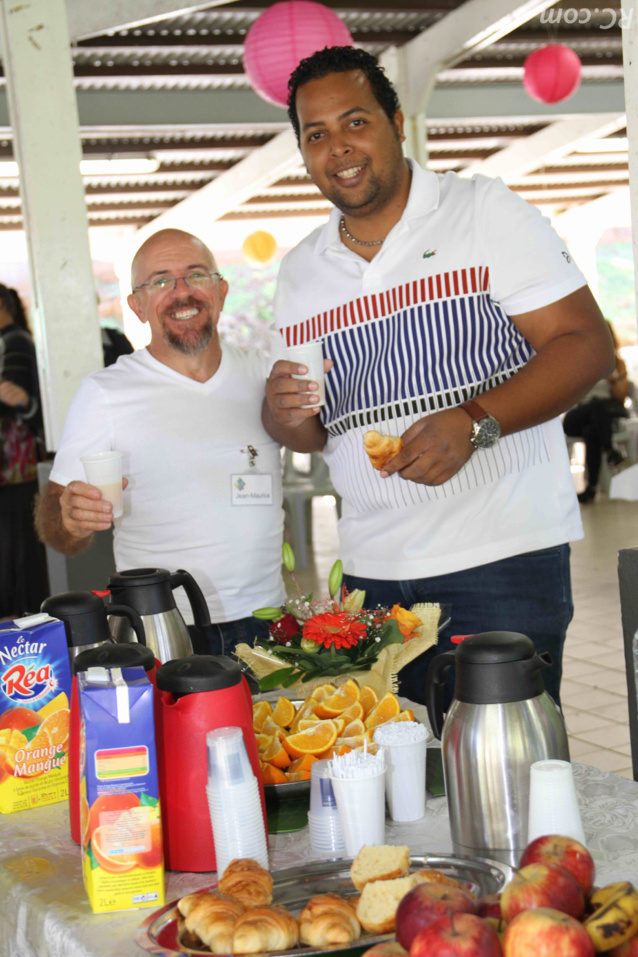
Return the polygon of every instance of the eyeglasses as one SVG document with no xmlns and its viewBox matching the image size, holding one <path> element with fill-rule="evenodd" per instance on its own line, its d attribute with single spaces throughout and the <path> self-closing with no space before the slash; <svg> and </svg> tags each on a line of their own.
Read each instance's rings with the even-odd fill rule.
<svg viewBox="0 0 638 957">
<path fill-rule="evenodd" d="M 176 290 L 178 281 L 182 280 L 188 288 L 193 290 L 204 289 L 211 286 L 217 280 L 223 280 L 223 276 L 218 272 L 208 272 L 194 271 L 181 277 L 173 277 L 161 276 L 149 281 L 134 287 L 133 292 L 146 287 L 151 295 Z"/>
</svg>

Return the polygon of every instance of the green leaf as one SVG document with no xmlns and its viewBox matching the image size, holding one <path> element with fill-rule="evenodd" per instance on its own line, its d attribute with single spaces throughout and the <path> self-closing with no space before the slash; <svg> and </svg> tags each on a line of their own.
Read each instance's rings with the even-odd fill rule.
<svg viewBox="0 0 638 957">
<path fill-rule="evenodd" d="M 259 680 L 259 687 L 260 691 L 269 691 L 280 686 L 287 687 L 287 686 L 284 682 L 286 678 L 297 670 L 293 667 L 289 667 L 285 668 L 281 668 Z"/>
<path fill-rule="evenodd" d="M 294 684 L 299 678 L 301 673 L 299 671 L 293 670 L 291 674 L 287 677 L 283 679 L 281 683 L 282 687 L 287 688 Z"/>
<path fill-rule="evenodd" d="M 396 619 L 388 619 L 384 624 L 380 633 L 380 642 L 375 642 L 377 654 L 383 648 L 393 644 L 404 644 L 404 637 L 401 633 Z"/>
</svg>

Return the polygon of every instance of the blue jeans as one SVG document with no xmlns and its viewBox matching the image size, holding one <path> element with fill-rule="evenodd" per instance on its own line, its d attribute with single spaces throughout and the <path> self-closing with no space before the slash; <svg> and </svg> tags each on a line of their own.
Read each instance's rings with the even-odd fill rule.
<svg viewBox="0 0 638 957">
<path fill-rule="evenodd" d="M 189 625 L 189 630 L 193 643 L 194 651 L 199 654 L 218 655 L 231 655 L 238 644 L 244 642 L 252 647 L 256 637 L 267 637 L 271 622 L 260 620 L 252 616 L 228 622 L 213 623 L 209 631 L 201 630 Z"/>
<path fill-rule="evenodd" d="M 450 641 L 452 636 L 474 634 L 490 631 L 512 631 L 527 635 L 534 643 L 537 653 L 549 652 L 553 660 L 552 667 L 541 671 L 546 689 L 558 704 L 562 667 L 562 656 L 567 628 L 573 614 L 569 561 L 570 547 L 566 544 L 528 553 L 454 573 L 422 579 L 399 581 L 388 581 L 344 575 L 344 581 L 349 591 L 357 588 L 366 590 L 365 607 L 390 606 L 397 602 L 408 608 L 417 602 L 436 602 L 448 607 L 451 623 L 440 633 L 438 644 L 405 667 L 399 672 L 400 693 L 416 702 L 425 703 L 425 683 L 428 666 L 434 655 L 456 648 Z"/>
</svg>

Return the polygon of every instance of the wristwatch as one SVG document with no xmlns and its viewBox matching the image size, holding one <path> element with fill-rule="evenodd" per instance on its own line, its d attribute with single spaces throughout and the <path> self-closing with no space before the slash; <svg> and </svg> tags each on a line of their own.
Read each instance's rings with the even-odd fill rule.
<svg viewBox="0 0 638 957">
<path fill-rule="evenodd" d="M 475 449 L 486 449 L 495 445 L 499 438 L 501 433 L 500 425 L 496 419 L 482 408 L 479 403 L 473 400 L 468 400 L 460 405 L 473 421 L 470 437 L 470 441 Z"/>
</svg>

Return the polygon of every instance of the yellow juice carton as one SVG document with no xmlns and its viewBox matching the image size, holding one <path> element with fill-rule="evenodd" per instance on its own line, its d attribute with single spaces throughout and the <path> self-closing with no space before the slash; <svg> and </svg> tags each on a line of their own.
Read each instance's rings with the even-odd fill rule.
<svg viewBox="0 0 638 957">
<path fill-rule="evenodd" d="M 65 800 L 68 796 L 69 704 L 71 681 L 69 658 L 64 623 L 45 614 L 36 614 L 11 622 L 0 623 L 0 812 L 9 813 Z"/>
<path fill-rule="evenodd" d="M 153 687 L 142 667 L 128 668 L 91 668 L 77 676 L 81 712 L 80 735 L 80 798 L 82 814 L 83 875 L 92 910 L 97 913 L 164 904 L 164 876 L 162 838 L 153 715 Z"/>
</svg>

